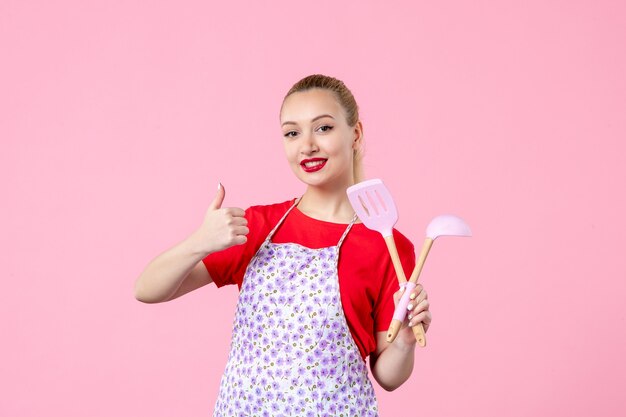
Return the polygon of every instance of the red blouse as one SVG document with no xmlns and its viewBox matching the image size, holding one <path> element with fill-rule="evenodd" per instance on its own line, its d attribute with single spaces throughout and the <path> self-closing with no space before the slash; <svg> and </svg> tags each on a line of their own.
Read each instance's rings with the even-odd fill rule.
<svg viewBox="0 0 626 417">
<path fill-rule="evenodd" d="M 370 230 L 361 223 L 356 223 L 352 228 L 341 246 L 338 267 L 338 276 L 342 305 L 350 331 L 363 358 L 376 350 L 375 332 L 386 332 L 391 321 L 394 309 L 393 293 L 399 289 L 398 281 L 385 242 L 380 233 Z M 203 261 L 212 279 L 218 287 L 229 284 L 237 284 L 240 289 L 244 275 L 248 264 L 271 230 L 294 202 L 290 200 L 282 203 L 264 206 L 253 206 L 247 209 L 245 216 L 250 230 L 246 244 L 234 246 L 223 251 L 210 254 Z M 314 219 L 305 215 L 296 206 L 286 218 L 273 237 L 272 243 L 297 243 L 310 248 L 318 248 L 335 246 L 348 225 L 327 222 Z M 394 229 L 394 237 L 407 278 L 415 264 L 414 246 L 407 238 Z"/>
</svg>

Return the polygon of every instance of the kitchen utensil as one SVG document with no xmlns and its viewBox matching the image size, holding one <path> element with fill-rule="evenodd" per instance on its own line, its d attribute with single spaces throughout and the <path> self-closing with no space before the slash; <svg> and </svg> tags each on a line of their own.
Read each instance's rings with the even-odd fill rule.
<svg viewBox="0 0 626 417">
<path fill-rule="evenodd" d="M 392 231 L 394 226 L 398 219 L 398 215 L 396 207 L 389 191 L 380 179 L 372 179 L 350 186 L 347 190 L 347 195 L 352 206 L 359 218 L 367 228 L 377 231 L 382 235 L 385 240 L 400 285 L 406 284 L 406 277 L 400 261 Z"/>
<path fill-rule="evenodd" d="M 429 252 L 435 239 L 441 236 L 471 236 L 472 232 L 468 225 L 459 217 L 452 215 L 441 215 L 432 219 L 426 229 L 426 237 L 418 260 L 409 280 L 406 284 L 405 291 L 397 307 L 391 324 L 388 331 L 387 338 L 387 342 L 393 342 L 407 313 L 407 306 L 409 302 L 410 292 L 416 287 L 419 276 Z M 425 346 L 426 342 L 423 325 L 421 323 L 412 327 L 413 331 L 420 346 Z"/>
</svg>

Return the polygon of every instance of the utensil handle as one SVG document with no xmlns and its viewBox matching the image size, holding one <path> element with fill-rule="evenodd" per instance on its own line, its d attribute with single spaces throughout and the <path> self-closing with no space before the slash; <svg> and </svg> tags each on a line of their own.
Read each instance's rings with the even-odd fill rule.
<svg viewBox="0 0 626 417">
<path fill-rule="evenodd" d="M 422 322 L 421 322 L 416 325 L 412 327 L 413 332 L 417 341 L 417 344 L 421 347 L 425 347 L 426 345 L 426 340 L 424 327 Z"/>
<path fill-rule="evenodd" d="M 407 285 L 410 284 L 416 285 L 425 262 L 434 241 L 432 238 L 427 237 L 424 242 L 420 255 L 418 259 L 415 267 L 410 277 L 409 282 Z M 419 346 L 422 347 L 426 347 L 426 342 L 425 331 L 422 323 L 421 322 L 416 325 L 412 327 L 413 332 Z"/>
<path fill-rule="evenodd" d="M 407 307 L 410 301 L 410 292 L 417 286 L 413 283 L 408 282 L 402 285 L 405 287 L 404 292 L 395 309 L 392 321 L 389 327 L 386 338 L 387 342 L 392 343 L 395 339 L 401 326 L 405 319 L 407 312 Z"/>
<path fill-rule="evenodd" d="M 395 339 L 401 327 L 402 323 L 402 321 L 395 319 L 393 319 L 390 324 L 387 334 L 386 340 L 388 343 L 392 343 Z"/>
<path fill-rule="evenodd" d="M 404 285 L 407 281 L 399 256 L 395 243 L 395 241 L 392 234 L 384 238 L 387 245 L 388 250 L 391 257 L 394 268 L 400 285 Z"/>
<path fill-rule="evenodd" d="M 410 277 L 409 282 L 417 283 L 419 276 L 424 265 L 426 259 L 434 241 L 433 239 L 427 237 L 424 242 L 420 255 L 418 259 L 415 267 Z"/>
</svg>

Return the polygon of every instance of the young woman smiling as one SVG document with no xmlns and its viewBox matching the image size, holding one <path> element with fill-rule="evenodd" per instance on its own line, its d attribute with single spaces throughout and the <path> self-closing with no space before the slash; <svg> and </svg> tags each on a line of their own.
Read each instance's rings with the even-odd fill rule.
<svg viewBox="0 0 626 417">
<path fill-rule="evenodd" d="M 221 185 L 199 228 L 186 239 L 151 261 L 135 283 L 136 299 L 149 303 L 169 301 L 212 282 L 218 287 L 237 283 L 240 292 L 235 314 L 230 351 L 214 412 L 214 416 L 265 415 L 317 416 L 322 415 L 378 416 L 378 406 L 364 360 L 369 356 L 372 377 L 385 389 L 391 391 L 403 384 L 412 374 L 416 341 L 410 327 L 422 322 L 427 330 L 432 318 L 426 293 L 420 285 L 414 290 L 407 319 L 394 343 L 386 343 L 385 334 L 401 291 L 383 239 L 359 222 L 347 198 L 346 189 L 362 179 L 361 169 L 363 130 L 354 96 L 342 81 L 323 75 L 311 75 L 297 82 L 285 96 L 280 112 L 280 122 L 287 161 L 297 178 L 306 185 L 302 197 L 270 205 L 241 208 L 221 208 L 226 189 Z M 412 271 L 415 261 L 413 244 L 395 229 L 394 234 L 405 271 Z"/>
</svg>

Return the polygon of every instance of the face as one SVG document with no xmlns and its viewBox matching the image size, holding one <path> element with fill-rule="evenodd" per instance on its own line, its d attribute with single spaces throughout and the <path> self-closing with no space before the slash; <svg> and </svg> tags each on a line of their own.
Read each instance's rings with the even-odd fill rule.
<svg viewBox="0 0 626 417">
<path fill-rule="evenodd" d="M 344 110 L 331 91 L 320 89 L 312 89 L 303 92 L 293 93 L 284 101 L 280 118 L 287 160 L 296 176 L 307 185 L 328 188 L 344 188 L 354 183 L 353 170 L 353 159 L 354 151 L 361 144 L 362 130 L 360 121 L 353 127 L 348 125 Z"/>
</svg>

